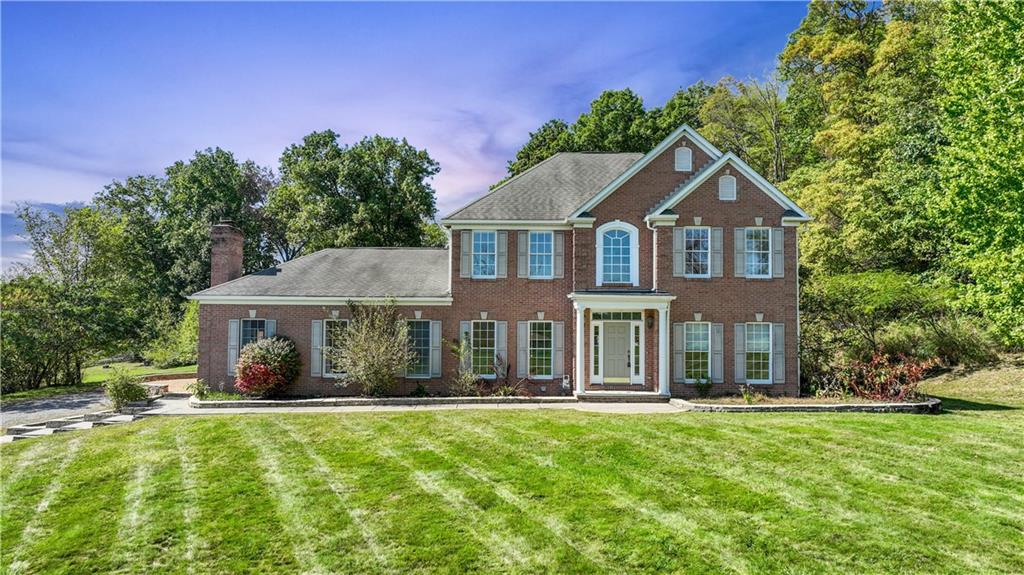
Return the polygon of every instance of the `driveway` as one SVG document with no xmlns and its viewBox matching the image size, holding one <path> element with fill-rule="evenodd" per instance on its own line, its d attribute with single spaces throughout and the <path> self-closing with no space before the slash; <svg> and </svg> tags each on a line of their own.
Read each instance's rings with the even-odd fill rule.
<svg viewBox="0 0 1024 575">
<path fill-rule="evenodd" d="M 43 421 L 109 409 L 109 404 L 104 393 L 100 391 L 93 391 L 47 398 L 17 402 L 9 406 L 3 405 L 0 409 L 0 427 L 7 428 L 11 426 Z"/>
</svg>

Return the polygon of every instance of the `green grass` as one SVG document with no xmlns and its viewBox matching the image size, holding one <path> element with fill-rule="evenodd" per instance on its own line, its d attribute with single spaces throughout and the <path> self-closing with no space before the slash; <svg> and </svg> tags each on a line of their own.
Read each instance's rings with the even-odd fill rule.
<svg viewBox="0 0 1024 575">
<path fill-rule="evenodd" d="M 136 362 L 120 362 L 109 364 L 109 369 L 102 366 L 95 366 L 87 368 L 83 371 L 83 383 L 100 383 L 104 382 L 111 377 L 114 368 L 119 368 L 127 370 L 132 375 L 142 376 L 147 375 L 180 374 L 188 375 L 197 373 L 197 365 L 184 366 L 162 369 Z"/>
<path fill-rule="evenodd" d="M 101 428 L 15 443 L 1 447 L 0 570 L 23 573 L 99 572 L 112 573 L 558 572 L 817 573 L 1024 573 L 1024 370 L 1016 369 L 930 383 L 929 392 L 952 399 L 943 415 L 869 414 L 715 414 L 617 415 L 558 410 L 515 411 L 506 409 L 150 418 L 122 427 Z"/>
</svg>

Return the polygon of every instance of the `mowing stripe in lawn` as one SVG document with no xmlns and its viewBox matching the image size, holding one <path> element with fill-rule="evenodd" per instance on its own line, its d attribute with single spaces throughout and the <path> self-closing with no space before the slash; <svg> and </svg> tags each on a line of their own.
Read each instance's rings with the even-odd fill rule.
<svg viewBox="0 0 1024 575">
<path fill-rule="evenodd" d="M 382 537 L 378 534 L 368 520 L 368 512 L 356 505 L 351 495 L 353 488 L 345 477 L 330 468 L 325 459 L 310 447 L 309 439 L 300 435 L 294 426 L 279 419 L 272 422 L 286 432 L 293 441 L 313 463 L 318 474 L 327 483 L 338 502 L 345 511 L 349 519 L 357 529 L 362 540 L 367 546 L 382 569 L 390 574 L 398 572 L 390 563 L 389 558 L 391 551 L 385 548 L 380 541 Z"/>
<path fill-rule="evenodd" d="M 44 515 L 60 491 L 64 477 L 64 472 L 76 457 L 81 444 L 81 437 L 75 437 L 67 446 L 59 465 L 50 477 L 50 480 L 41 498 L 34 508 L 34 513 L 17 538 L 18 542 L 26 540 L 34 542 L 43 532 L 43 523 Z M 21 571 L 27 571 L 30 566 L 28 558 L 23 557 L 26 546 L 20 545 L 14 548 L 14 553 L 10 558 L 9 568 L 11 573 L 17 573 Z M 10 543 L 6 541 L 5 545 L 9 548 Z"/>
<path fill-rule="evenodd" d="M 197 512 L 196 508 L 198 504 L 195 463 L 190 447 L 185 436 L 188 420 L 183 418 L 174 428 L 175 443 L 180 471 L 182 498 L 182 510 L 185 533 L 185 549 L 183 558 L 186 564 L 187 573 L 191 574 L 195 572 L 195 561 L 201 542 L 196 529 Z"/>
</svg>

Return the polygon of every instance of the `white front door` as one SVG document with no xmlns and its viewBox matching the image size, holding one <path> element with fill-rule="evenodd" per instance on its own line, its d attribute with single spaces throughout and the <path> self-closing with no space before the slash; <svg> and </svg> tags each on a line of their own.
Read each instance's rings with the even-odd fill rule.
<svg viewBox="0 0 1024 575">
<path fill-rule="evenodd" d="M 630 322 L 606 322 L 604 338 L 604 382 L 612 384 L 630 382 L 631 364 L 630 360 L 632 353 L 630 342 Z"/>
<path fill-rule="evenodd" d="M 591 333 L 594 357 L 592 364 L 591 384 L 644 384 L 643 356 L 643 324 L 641 320 L 627 321 L 615 321 L 606 320 L 593 322 Z"/>
</svg>

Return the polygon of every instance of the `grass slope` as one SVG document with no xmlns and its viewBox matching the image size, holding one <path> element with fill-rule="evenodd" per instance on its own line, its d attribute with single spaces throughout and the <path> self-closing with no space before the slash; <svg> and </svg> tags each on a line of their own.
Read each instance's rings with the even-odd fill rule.
<svg viewBox="0 0 1024 575">
<path fill-rule="evenodd" d="M 908 573 L 1023 572 L 1024 563 L 1024 398 L 1021 394 L 1022 369 L 974 373 L 969 380 L 949 378 L 931 385 L 931 393 L 956 397 L 951 411 L 939 416 L 856 414 L 681 414 L 630 416 L 563 411 L 451 410 L 396 413 L 304 414 L 152 418 L 123 427 L 71 433 L 4 446 L 0 452 L 0 480 L 3 484 L 0 570 L 22 573 L 96 572 L 199 573 L 466 572 Z"/>
</svg>

